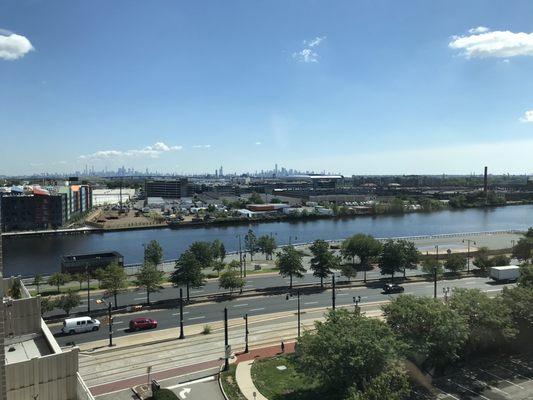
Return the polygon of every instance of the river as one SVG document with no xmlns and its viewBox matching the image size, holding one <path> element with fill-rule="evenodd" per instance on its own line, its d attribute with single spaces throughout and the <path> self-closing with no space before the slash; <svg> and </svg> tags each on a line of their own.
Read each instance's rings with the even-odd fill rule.
<svg viewBox="0 0 533 400">
<path fill-rule="evenodd" d="M 318 238 L 325 239 L 342 239 L 356 233 L 364 233 L 379 237 L 390 237 L 515 229 L 524 230 L 533 225 L 533 205 L 521 205 L 482 209 L 448 210 L 430 213 L 413 213 L 401 215 L 366 216 L 338 220 L 330 219 L 307 221 L 289 221 L 222 227 L 203 227 L 174 230 L 168 229 L 159 229 L 68 235 L 48 235 L 36 237 L 13 236 L 4 238 L 4 276 L 17 275 L 28 276 L 37 273 L 53 273 L 60 269 L 59 258 L 63 255 L 109 250 L 115 250 L 124 255 L 126 264 L 140 263 L 143 257 L 143 244 L 155 239 L 160 243 L 164 251 L 164 259 L 175 259 L 194 241 L 211 241 L 219 238 L 225 245 L 228 252 L 238 250 L 238 234 L 244 235 L 250 227 L 259 236 L 265 234 L 274 234 L 279 244 L 286 244 L 291 236 L 293 243 L 309 242 Z"/>
</svg>

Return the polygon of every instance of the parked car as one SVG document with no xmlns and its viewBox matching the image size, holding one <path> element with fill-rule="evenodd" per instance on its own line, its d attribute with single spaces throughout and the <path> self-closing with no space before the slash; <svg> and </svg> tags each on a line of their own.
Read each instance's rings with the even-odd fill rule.
<svg viewBox="0 0 533 400">
<path fill-rule="evenodd" d="M 61 328 L 62 333 L 67 334 L 72 334 L 99 330 L 100 325 L 100 321 L 96 319 L 93 319 L 87 316 L 87 317 L 68 318 L 64 320 L 62 330 Z"/>
<path fill-rule="evenodd" d="M 144 330 L 149 329 L 153 329 L 157 327 L 157 321 L 153 319 L 149 318 L 139 317 L 141 318 L 137 318 L 130 320 L 129 325 L 130 332 L 131 331 Z"/>
<path fill-rule="evenodd" d="M 397 284 L 385 284 L 384 289 L 383 287 L 383 292 L 386 294 L 396 293 L 400 293 L 404 292 L 404 287 L 401 286 Z"/>
</svg>

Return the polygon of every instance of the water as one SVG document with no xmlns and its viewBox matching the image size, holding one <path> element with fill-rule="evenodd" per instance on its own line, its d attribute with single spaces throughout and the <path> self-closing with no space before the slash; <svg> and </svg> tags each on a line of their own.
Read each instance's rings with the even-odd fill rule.
<svg viewBox="0 0 533 400">
<path fill-rule="evenodd" d="M 533 205 L 522 205 L 485 209 L 449 210 L 431 213 L 415 213 L 402 215 L 366 216 L 341 220 L 328 219 L 303 222 L 278 222 L 224 227 L 190 228 L 177 230 L 160 229 L 99 233 L 80 235 L 53 235 L 37 237 L 4 237 L 4 265 L 5 275 L 31 275 L 37 273 L 53 273 L 60 269 L 60 255 L 109 250 L 115 250 L 123 254 L 127 264 L 142 262 L 143 252 L 143 244 L 155 239 L 160 243 L 164 250 L 164 259 L 176 259 L 192 242 L 200 240 L 209 241 L 220 239 L 225 245 L 228 252 L 238 250 L 238 234 L 244 235 L 250 227 L 259 236 L 265 234 L 274 234 L 279 244 L 286 244 L 291 236 L 293 243 L 309 242 L 318 238 L 325 239 L 341 239 L 360 232 L 379 237 L 389 237 L 515 229 L 524 230 L 533 225 Z"/>
</svg>

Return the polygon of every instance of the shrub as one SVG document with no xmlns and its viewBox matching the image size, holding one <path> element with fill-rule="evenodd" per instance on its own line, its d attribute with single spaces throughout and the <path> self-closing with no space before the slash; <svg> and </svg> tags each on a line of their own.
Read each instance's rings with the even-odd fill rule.
<svg viewBox="0 0 533 400">
<path fill-rule="evenodd" d="M 202 332 L 202 334 L 207 335 L 211 333 L 212 329 L 210 325 L 206 324 L 207 325 L 204 325 Z"/>
<path fill-rule="evenodd" d="M 170 390 L 168 389 L 160 389 L 152 398 L 152 400 L 174 400 L 179 398 Z"/>
</svg>

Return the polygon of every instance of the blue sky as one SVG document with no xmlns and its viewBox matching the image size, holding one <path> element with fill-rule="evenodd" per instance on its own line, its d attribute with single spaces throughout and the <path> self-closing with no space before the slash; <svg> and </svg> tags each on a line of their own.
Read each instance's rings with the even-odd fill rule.
<svg viewBox="0 0 533 400">
<path fill-rule="evenodd" d="M 69 1 L 5 0 L 0 3 L 0 174 L 82 170 L 86 164 L 98 169 L 122 166 L 181 173 L 209 172 L 223 164 L 225 171 L 249 171 L 273 168 L 274 163 L 304 170 L 326 170 L 348 174 L 425 173 L 479 173 L 486 164 L 492 172 L 533 173 L 533 111 L 533 53 L 533 1 L 520 1 L 286 1 Z"/>
</svg>

